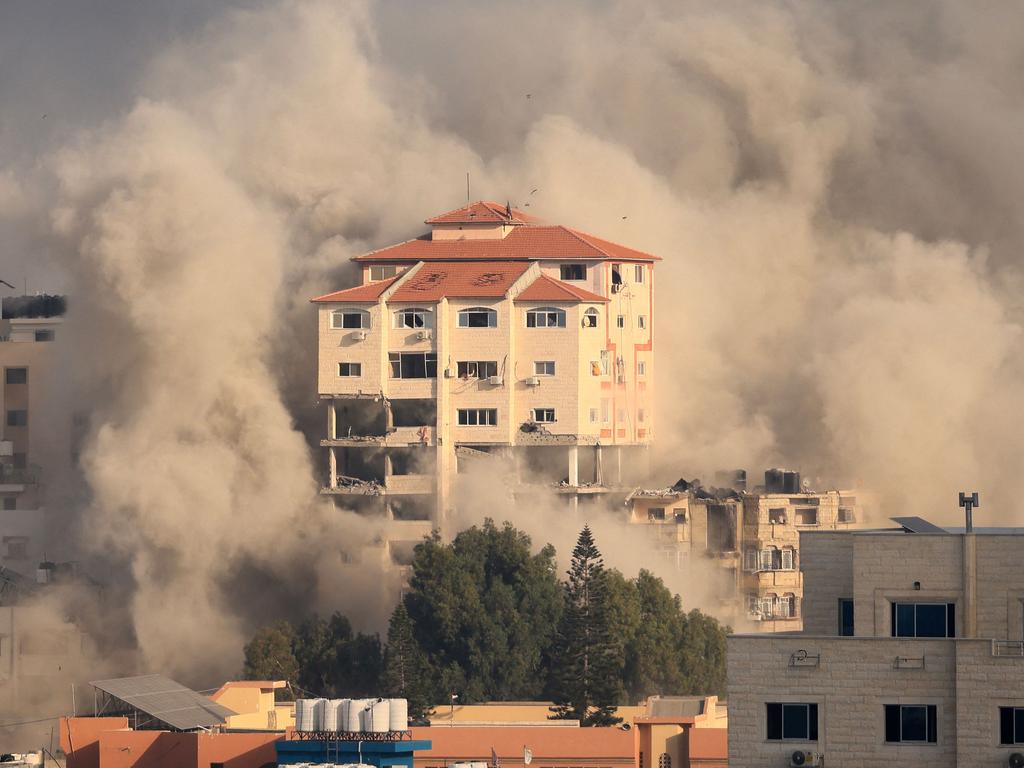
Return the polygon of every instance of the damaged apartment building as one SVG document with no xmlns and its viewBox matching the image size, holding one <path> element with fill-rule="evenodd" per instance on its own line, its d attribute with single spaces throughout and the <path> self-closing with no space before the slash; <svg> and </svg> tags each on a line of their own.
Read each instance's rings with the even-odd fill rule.
<svg viewBox="0 0 1024 768">
<path fill-rule="evenodd" d="M 703 583 L 720 610 L 732 615 L 734 623 L 749 623 L 752 631 L 794 631 L 801 628 L 802 582 L 799 557 L 799 535 L 801 531 L 849 529 L 863 522 L 867 512 L 864 495 L 841 490 L 813 491 L 796 471 L 772 469 L 765 472 L 765 484 L 748 490 L 745 470 L 716 475 L 716 487 L 703 487 L 699 480 L 681 480 L 671 487 L 656 489 L 635 489 L 626 499 L 631 524 L 647 526 L 655 555 L 670 560 L 676 568 L 691 573 Z"/>
<path fill-rule="evenodd" d="M 363 283 L 313 299 L 318 308 L 319 394 L 326 407 L 326 480 L 323 491 L 344 506 L 389 520 L 388 544 L 396 561 L 433 528 L 446 537 L 459 472 L 482 472 L 493 493 L 526 493 L 544 486 L 565 497 L 569 505 L 624 487 L 624 473 L 643 463 L 653 435 L 653 351 L 652 306 L 655 257 L 563 226 L 546 224 L 510 206 L 481 201 L 427 220 L 430 231 L 412 240 L 356 257 Z"/>
</svg>

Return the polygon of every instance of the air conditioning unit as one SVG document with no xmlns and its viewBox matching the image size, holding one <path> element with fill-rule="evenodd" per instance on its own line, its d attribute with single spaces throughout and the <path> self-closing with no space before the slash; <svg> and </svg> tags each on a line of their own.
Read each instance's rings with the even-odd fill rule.
<svg viewBox="0 0 1024 768">
<path fill-rule="evenodd" d="M 417 340 L 428 340 L 432 339 L 432 332 L 429 330 L 420 330 L 417 334 Z"/>
<path fill-rule="evenodd" d="M 790 757 L 790 766 L 798 768 L 805 766 L 820 766 L 824 764 L 820 754 L 798 750 L 793 752 Z"/>
<path fill-rule="evenodd" d="M 541 382 L 539 377 L 538 376 L 528 377 L 525 381 L 527 386 L 534 387 L 540 386 Z"/>
<path fill-rule="evenodd" d="M 451 368 L 445 368 L 444 371 L 444 378 L 453 378 L 454 374 Z"/>
<path fill-rule="evenodd" d="M 1008 764 L 1009 768 L 1024 768 L 1024 753 L 1011 753 L 1008 758 Z"/>
<path fill-rule="evenodd" d="M 503 384 L 503 380 L 502 376 L 490 376 L 487 380 L 490 385 L 496 386 L 500 386 Z"/>
<path fill-rule="evenodd" d="M 352 333 L 351 338 L 358 341 L 362 341 L 367 339 L 368 335 L 368 331 L 364 330 L 357 330 Z"/>
</svg>

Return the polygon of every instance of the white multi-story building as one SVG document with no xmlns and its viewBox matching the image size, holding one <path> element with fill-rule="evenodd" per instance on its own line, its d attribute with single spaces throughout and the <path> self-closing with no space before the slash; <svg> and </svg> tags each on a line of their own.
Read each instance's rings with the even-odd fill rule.
<svg viewBox="0 0 1024 768">
<path fill-rule="evenodd" d="M 363 284 L 315 298 L 319 315 L 319 394 L 327 406 L 327 494 L 344 497 L 349 506 L 361 495 L 381 499 L 383 514 L 408 526 L 395 538 L 413 541 L 434 527 L 447 536 L 446 521 L 459 462 L 500 454 L 516 465 L 522 482 L 543 478 L 571 497 L 598 492 L 621 474 L 623 450 L 642 450 L 654 437 L 653 280 L 656 257 L 561 226 L 544 224 L 508 206 L 479 202 L 428 220 L 429 234 L 353 259 L 362 269 Z"/>
<path fill-rule="evenodd" d="M 830 766 L 1007 766 L 1024 759 L 1024 531 L 1012 529 L 975 530 L 969 533 L 939 528 L 917 518 L 895 518 L 900 526 L 892 530 L 800 531 L 803 581 L 803 633 L 735 636 L 728 639 L 729 766 L 825 765 Z"/>
</svg>

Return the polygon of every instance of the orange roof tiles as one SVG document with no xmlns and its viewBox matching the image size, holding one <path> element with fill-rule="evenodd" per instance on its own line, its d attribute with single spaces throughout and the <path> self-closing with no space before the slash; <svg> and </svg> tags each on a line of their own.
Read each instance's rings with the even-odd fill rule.
<svg viewBox="0 0 1024 768">
<path fill-rule="evenodd" d="M 390 297 L 389 302 L 437 301 L 443 297 L 454 298 L 485 298 L 502 297 L 516 280 L 531 266 L 527 263 L 476 262 L 472 263 L 457 263 L 425 264 L 414 274 L 402 283 Z"/>
<path fill-rule="evenodd" d="M 558 225 L 525 225 L 516 227 L 503 238 L 488 238 L 432 240 L 429 234 L 412 240 L 355 257 L 355 262 L 419 261 L 526 260 L 550 259 L 567 260 L 593 260 L 660 261 L 659 257 L 609 242 L 599 238 Z"/>
<path fill-rule="evenodd" d="M 425 223 L 431 224 L 501 223 L 505 222 L 518 223 L 524 223 L 537 220 L 517 209 L 511 208 L 511 219 L 508 214 L 508 207 L 491 201 L 479 201 L 439 215 L 426 220 Z"/>
<path fill-rule="evenodd" d="M 380 298 L 381 294 L 397 280 L 402 275 L 399 275 L 388 279 L 361 285 L 331 293 L 311 299 L 311 302 L 363 302 L 374 303 Z"/>
<path fill-rule="evenodd" d="M 581 301 L 606 303 L 608 299 L 599 295 L 555 279 L 546 275 L 541 275 L 515 298 L 516 301 L 563 301 L 576 302 Z"/>
</svg>

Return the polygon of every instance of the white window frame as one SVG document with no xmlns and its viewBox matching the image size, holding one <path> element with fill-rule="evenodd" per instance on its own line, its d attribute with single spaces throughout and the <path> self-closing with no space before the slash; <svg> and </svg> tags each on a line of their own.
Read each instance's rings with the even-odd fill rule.
<svg viewBox="0 0 1024 768">
<path fill-rule="evenodd" d="M 638 360 L 637 363 L 637 376 L 646 376 L 646 361 Z"/>
<path fill-rule="evenodd" d="M 497 361 L 457 361 L 456 366 L 456 377 L 465 380 L 476 378 L 482 380 L 497 375 Z M 464 367 L 465 373 L 459 370 Z"/>
<path fill-rule="evenodd" d="M 625 327 L 625 319 L 624 315 L 617 315 L 616 322 L 616 327 L 621 329 Z"/>
<path fill-rule="evenodd" d="M 611 368 L 611 356 L 609 350 L 600 350 L 599 358 L 602 375 L 609 375 Z"/>
<path fill-rule="evenodd" d="M 527 328 L 566 328 L 566 310 L 555 307 L 537 307 L 526 310 L 525 317 L 525 323 Z M 533 325 L 529 324 L 533 318 Z M 554 324 L 550 321 L 554 319 Z"/>
<path fill-rule="evenodd" d="M 646 321 L 646 315 L 638 315 L 637 318 L 638 329 L 645 330 L 647 326 Z"/>
<path fill-rule="evenodd" d="M 530 412 L 532 421 L 536 423 L 556 423 L 557 420 L 555 407 L 538 407 L 536 408 L 532 408 Z"/>
<path fill-rule="evenodd" d="M 457 424 L 461 427 L 490 427 L 497 426 L 497 409 L 487 408 L 469 408 L 465 409 L 457 409 Z M 473 414 L 472 419 L 476 423 L 469 423 L 470 419 L 470 414 Z"/>
<path fill-rule="evenodd" d="M 494 328 L 498 327 L 498 320 L 496 310 L 486 307 L 470 307 L 458 311 L 457 326 L 460 328 L 471 328 L 475 329 L 488 328 Z M 469 325 L 469 317 L 474 314 L 486 314 L 487 318 L 487 325 Z"/>
<path fill-rule="evenodd" d="M 598 423 L 599 419 L 599 408 L 589 408 L 589 419 L 590 423 Z"/>
<path fill-rule="evenodd" d="M 338 373 L 339 377 L 351 378 L 352 377 L 361 377 L 361 370 L 362 362 L 347 362 L 338 362 Z M 349 373 L 343 373 L 344 366 L 349 366 Z M 356 372 L 351 372 L 354 368 Z"/>
<path fill-rule="evenodd" d="M 397 329 L 420 330 L 429 329 L 433 327 L 433 314 L 430 309 L 419 307 L 410 307 L 395 310 L 393 314 L 393 328 Z M 415 318 L 421 319 L 421 325 L 415 325 Z M 413 319 L 413 325 L 408 325 L 407 322 L 410 317 Z"/>
<path fill-rule="evenodd" d="M 639 284 L 643 284 L 645 281 L 645 269 L 644 265 L 639 265 L 634 265 L 634 281 Z"/>
<path fill-rule="evenodd" d="M 545 376 L 550 377 L 555 376 L 556 366 L 555 361 L 534 361 L 534 376 Z M 550 371 L 546 370 L 550 367 Z"/>
<path fill-rule="evenodd" d="M 583 312 L 582 327 L 587 328 L 598 328 L 600 324 L 600 314 L 598 310 L 594 308 L 589 308 Z"/>
<path fill-rule="evenodd" d="M 388 279 L 395 276 L 399 273 L 400 269 L 399 265 L 370 265 L 368 272 L 369 282 L 376 282 Z M 374 276 L 375 269 L 379 271 L 377 276 Z M 387 275 L 383 273 L 388 272 Z"/>
<path fill-rule="evenodd" d="M 330 322 L 330 329 L 351 331 L 352 330 L 369 330 L 372 326 L 372 322 L 370 314 L 366 309 L 358 308 L 340 308 L 331 311 Z M 358 315 L 360 318 L 360 326 L 345 326 L 344 321 L 344 315 Z"/>
</svg>

